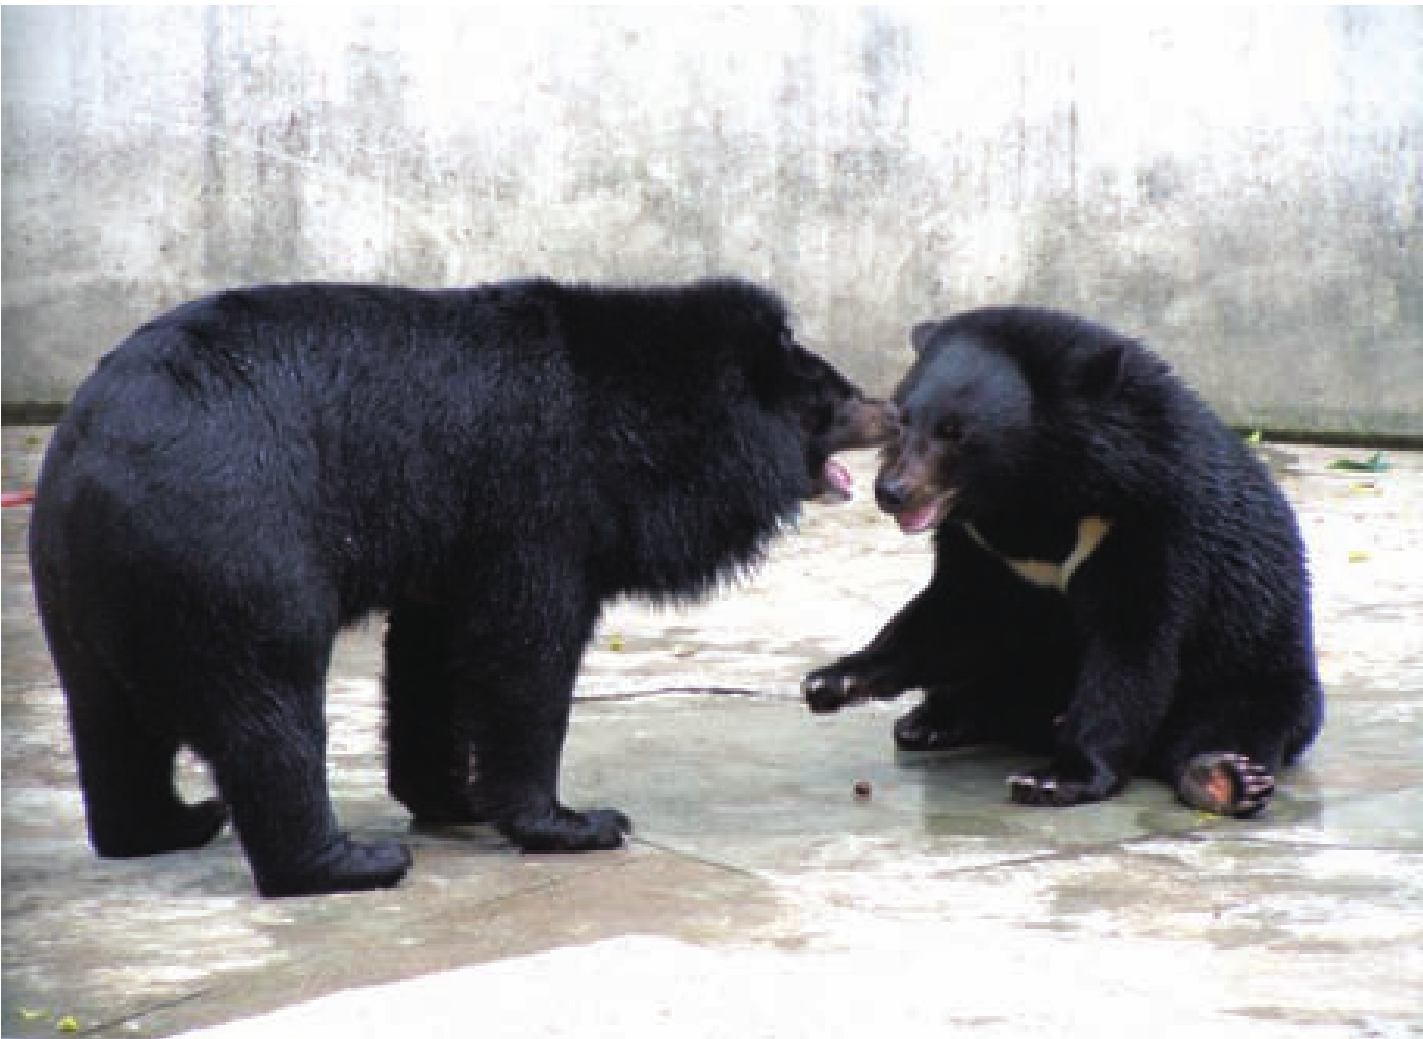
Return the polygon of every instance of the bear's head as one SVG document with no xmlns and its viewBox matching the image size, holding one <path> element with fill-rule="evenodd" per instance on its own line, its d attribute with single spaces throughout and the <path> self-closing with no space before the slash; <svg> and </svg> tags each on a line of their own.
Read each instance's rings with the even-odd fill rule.
<svg viewBox="0 0 1423 1039">
<path fill-rule="evenodd" d="M 900 435 L 885 450 L 875 489 L 878 504 L 907 534 L 929 531 L 949 517 L 968 523 L 988 509 L 1030 497 L 1033 487 L 1041 488 L 1052 459 L 1061 455 L 1074 422 L 1060 421 L 1072 413 L 1108 401 L 1122 377 L 1125 355 L 1117 345 L 1101 349 L 1073 343 L 1048 343 L 1021 334 L 1024 329 L 993 319 L 1001 313 L 987 310 L 914 327 L 911 337 L 917 358 L 893 395 Z"/>
<path fill-rule="evenodd" d="M 785 344 L 787 368 L 791 390 L 789 397 L 796 405 L 804 439 L 807 468 L 811 476 L 811 499 L 824 503 L 835 503 L 852 497 L 852 481 L 849 471 L 832 456 L 839 452 L 880 446 L 892 442 L 897 430 L 892 407 L 885 401 L 868 398 L 837 370 L 817 354 L 791 341 Z"/>
</svg>

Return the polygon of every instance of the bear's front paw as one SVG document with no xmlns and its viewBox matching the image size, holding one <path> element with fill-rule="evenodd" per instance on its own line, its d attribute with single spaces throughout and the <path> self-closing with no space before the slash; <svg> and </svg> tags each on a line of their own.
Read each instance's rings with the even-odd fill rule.
<svg viewBox="0 0 1423 1039">
<path fill-rule="evenodd" d="M 1053 765 L 1041 768 L 1012 774 L 1008 778 L 1011 800 L 1021 805 L 1064 807 L 1104 800 L 1112 794 L 1114 785 L 1107 777 L 1095 777 L 1088 779 L 1069 778 Z"/>
<path fill-rule="evenodd" d="M 884 675 L 852 668 L 843 661 L 812 672 L 802 682 L 802 694 L 812 713 L 831 713 L 851 703 L 874 699 L 891 699 L 903 692 Z"/>
<path fill-rule="evenodd" d="M 931 695 L 923 702 L 898 719 L 893 728 L 894 739 L 898 750 L 912 752 L 943 751 L 968 746 L 987 741 L 989 734 L 970 717 L 962 717 L 945 702 Z"/>
<path fill-rule="evenodd" d="M 394 841 L 357 842 L 342 834 L 320 854 L 297 866 L 290 864 L 279 870 L 254 868 L 260 893 L 266 897 L 286 897 L 362 891 L 393 887 L 404 877 L 413 862 L 409 849 Z"/>
<path fill-rule="evenodd" d="M 632 832 L 632 823 L 624 813 L 615 809 L 598 809 L 580 812 L 556 804 L 549 810 L 514 814 L 501 825 L 501 831 L 514 843 L 525 852 L 574 852 L 615 849 L 622 846 L 626 835 Z"/>
</svg>

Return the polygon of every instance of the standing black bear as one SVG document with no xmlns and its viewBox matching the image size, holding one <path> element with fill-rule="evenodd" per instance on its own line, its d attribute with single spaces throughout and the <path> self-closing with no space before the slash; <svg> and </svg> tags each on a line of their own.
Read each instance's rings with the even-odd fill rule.
<svg viewBox="0 0 1423 1039">
<path fill-rule="evenodd" d="M 877 500 L 908 534 L 935 529 L 936 561 L 931 581 L 866 648 L 806 677 L 805 692 L 812 710 L 829 712 L 852 700 L 895 697 L 909 688 L 924 688 L 925 700 L 895 724 L 896 743 L 909 751 L 996 742 L 1052 755 L 1048 766 L 1010 777 L 1012 798 L 1024 804 L 1069 805 L 1111 797 L 1138 771 L 1171 782 L 1184 801 L 1203 810 L 1244 817 L 1263 809 L 1274 787 L 1273 773 L 1308 747 L 1321 723 L 1322 695 L 1314 658 L 1304 552 L 1292 511 L 1262 464 L 1165 365 L 1139 344 L 1085 320 L 1042 309 L 1003 307 L 969 312 L 913 330 L 917 359 L 896 392 L 902 435 L 887 452 L 876 486 Z"/>
<path fill-rule="evenodd" d="M 422 822 L 489 820 L 524 850 L 573 851 L 619 846 L 630 824 L 618 810 L 572 811 L 557 800 L 557 780 L 576 670 L 603 603 L 621 594 L 690 599 L 750 565 L 806 498 L 844 487 L 846 472 L 828 457 L 836 450 L 885 442 L 892 428 L 886 410 L 793 340 L 781 302 L 753 285 L 725 279 L 666 289 L 599 289 L 533 281 L 446 292 L 318 284 L 233 291 L 181 306 L 142 328 L 101 362 L 57 427 L 39 479 L 30 550 L 40 611 L 67 700 L 92 844 L 102 856 L 136 856 L 203 845 L 222 828 L 228 804 L 260 890 L 265 896 L 356 890 L 396 884 L 411 862 L 396 842 L 356 843 L 338 829 L 326 789 L 324 680 L 337 629 L 376 609 L 389 609 L 386 669 L 390 790 Z M 174 793 L 173 762 L 183 744 L 212 764 L 222 800 L 185 806 Z"/>
</svg>

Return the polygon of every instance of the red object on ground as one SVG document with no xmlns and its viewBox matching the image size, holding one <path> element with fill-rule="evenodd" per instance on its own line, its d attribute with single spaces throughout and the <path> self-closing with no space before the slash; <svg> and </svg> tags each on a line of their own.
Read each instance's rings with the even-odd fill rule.
<svg viewBox="0 0 1423 1039">
<path fill-rule="evenodd" d="M 0 506 L 7 507 L 29 504 L 34 501 L 34 489 L 25 489 L 14 492 L 3 492 L 0 496 Z"/>
</svg>

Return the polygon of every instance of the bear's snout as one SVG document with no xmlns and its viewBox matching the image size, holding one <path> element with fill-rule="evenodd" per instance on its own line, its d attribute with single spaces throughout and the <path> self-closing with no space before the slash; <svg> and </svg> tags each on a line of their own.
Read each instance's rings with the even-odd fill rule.
<svg viewBox="0 0 1423 1039">
<path fill-rule="evenodd" d="M 892 513 L 901 509 L 907 504 L 912 494 L 912 489 L 909 484 L 901 475 L 892 473 L 882 473 L 875 481 L 875 495 L 877 504 L 883 511 Z"/>
</svg>

